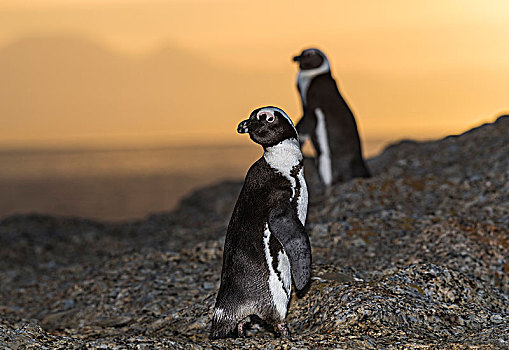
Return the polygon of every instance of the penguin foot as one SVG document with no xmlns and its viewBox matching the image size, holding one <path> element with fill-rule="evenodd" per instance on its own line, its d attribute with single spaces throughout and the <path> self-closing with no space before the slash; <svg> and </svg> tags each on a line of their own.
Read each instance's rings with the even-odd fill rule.
<svg viewBox="0 0 509 350">
<path fill-rule="evenodd" d="M 287 325 L 284 321 L 283 323 L 277 324 L 276 326 L 280 337 L 286 339 L 291 340 L 290 333 Z"/>
<path fill-rule="evenodd" d="M 237 336 L 242 338 L 246 337 L 246 334 L 244 326 L 246 322 L 247 321 L 242 321 L 238 324 L 237 329 Z"/>
</svg>

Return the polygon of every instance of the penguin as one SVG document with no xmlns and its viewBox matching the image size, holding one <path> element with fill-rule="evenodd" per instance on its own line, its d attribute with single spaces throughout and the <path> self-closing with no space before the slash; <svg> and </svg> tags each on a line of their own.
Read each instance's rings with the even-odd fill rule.
<svg viewBox="0 0 509 350">
<path fill-rule="evenodd" d="M 299 71 L 297 81 L 297 87 L 301 98 L 303 114 L 296 127 L 299 134 L 301 145 L 310 137 L 317 154 L 316 161 L 318 173 L 322 183 L 328 188 L 334 183 L 348 180 L 355 177 L 370 178 L 370 173 L 363 159 L 360 140 L 354 116 L 348 105 L 341 95 L 334 79 L 331 74 L 329 61 L 323 52 L 315 48 L 304 49 L 300 55 L 294 57 L 293 60 L 299 64 Z"/>
<path fill-rule="evenodd" d="M 284 111 L 276 107 L 269 106 L 253 110 L 249 117 L 238 125 L 237 133 L 248 133 L 252 141 L 262 146 L 264 151 L 263 156 L 252 165 L 248 171 L 228 226 L 224 245 L 223 262 L 220 287 L 217 296 L 212 319 L 211 339 L 240 336 L 245 336 L 244 324 L 248 321 L 250 316 L 255 315 L 274 327 L 281 337 L 289 337 L 289 331 L 285 321 L 292 288 L 292 279 L 297 290 L 302 291 L 308 284 L 311 274 L 311 248 L 309 239 L 304 227 L 307 213 L 308 201 L 308 193 L 303 168 L 303 159 L 295 126 Z"/>
</svg>

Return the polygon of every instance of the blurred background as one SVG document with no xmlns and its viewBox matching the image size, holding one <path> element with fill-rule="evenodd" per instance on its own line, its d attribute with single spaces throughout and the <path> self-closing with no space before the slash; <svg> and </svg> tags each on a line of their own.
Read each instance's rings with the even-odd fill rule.
<svg viewBox="0 0 509 350">
<path fill-rule="evenodd" d="M 309 1 L 177 0 L 0 0 L 0 216 L 29 212 L 81 216 L 106 220 L 141 218 L 151 213 L 169 210 L 191 189 L 226 179 L 240 179 L 262 151 L 245 136 L 236 134 L 236 125 L 258 106 L 273 104 L 285 109 L 295 122 L 301 117 L 300 100 L 295 86 L 297 67 L 290 59 L 306 47 L 318 47 L 329 56 L 333 75 L 356 117 L 366 157 L 376 156 L 387 144 L 403 139 L 427 140 L 460 133 L 509 111 L 509 1 L 439 0 L 412 2 L 404 0 Z"/>
</svg>

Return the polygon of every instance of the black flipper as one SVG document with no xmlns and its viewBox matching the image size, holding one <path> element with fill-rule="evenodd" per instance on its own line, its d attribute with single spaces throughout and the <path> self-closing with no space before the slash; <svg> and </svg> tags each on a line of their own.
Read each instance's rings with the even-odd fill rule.
<svg viewBox="0 0 509 350">
<path fill-rule="evenodd" d="M 303 226 L 294 210 L 288 201 L 282 201 L 280 205 L 269 213 L 269 217 L 268 222 L 270 231 L 279 241 L 282 245 L 289 259 L 291 267 L 291 271 L 295 286 L 299 290 L 303 289 L 309 281 L 311 274 L 311 248 L 309 238 Z"/>
<path fill-rule="evenodd" d="M 301 146 L 307 138 L 311 137 L 312 133 L 313 134 L 316 127 L 316 117 L 313 112 L 309 111 L 308 112 L 304 114 L 297 124 L 296 129 L 298 133 Z"/>
</svg>

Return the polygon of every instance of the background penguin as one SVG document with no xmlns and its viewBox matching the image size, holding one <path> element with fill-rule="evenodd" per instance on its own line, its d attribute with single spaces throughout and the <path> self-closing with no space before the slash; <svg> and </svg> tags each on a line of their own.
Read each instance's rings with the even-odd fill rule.
<svg viewBox="0 0 509 350">
<path fill-rule="evenodd" d="M 213 313 L 211 339 L 244 335 L 243 326 L 249 315 L 256 315 L 268 323 L 276 326 L 282 336 L 289 336 L 285 320 L 291 294 L 292 276 L 296 289 L 301 290 L 306 286 L 310 278 L 311 270 L 311 247 L 304 225 L 307 213 L 308 199 L 307 187 L 303 174 L 302 154 L 299 145 L 297 132 L 290 119 L 281 109 L 274 107 L 265 107 L 254 110 L 248 119 L 239 123 L 238 133 L 249 133 L 251 139 L 265 148 L 263 156 L 251 166 L 236 204 L 227 231 L 224 249 L 221 283 Z"/>
<path fill-rule="evenodd" d="M 345 181 L 354 177 L 369 177 L 370 174 L 363 160 L 360 141 L 356 124 L 353 114 L 338 90 L 336 83 L 331 74 L 329 62 L 326 56 L 318 49 L 311 48 L 303 51 L 300 56 L 296 56 L 292 59 L 299 63 L 300 70 L 298 75 L 297 84 L 301 97 L 303 112 L 303 116 L 296 126 L 300 137 L 301 144 L 310 137 L 317 154 L 316 162 L 320 179 L 327 187 L 338 181 Z"/>
</svg>

